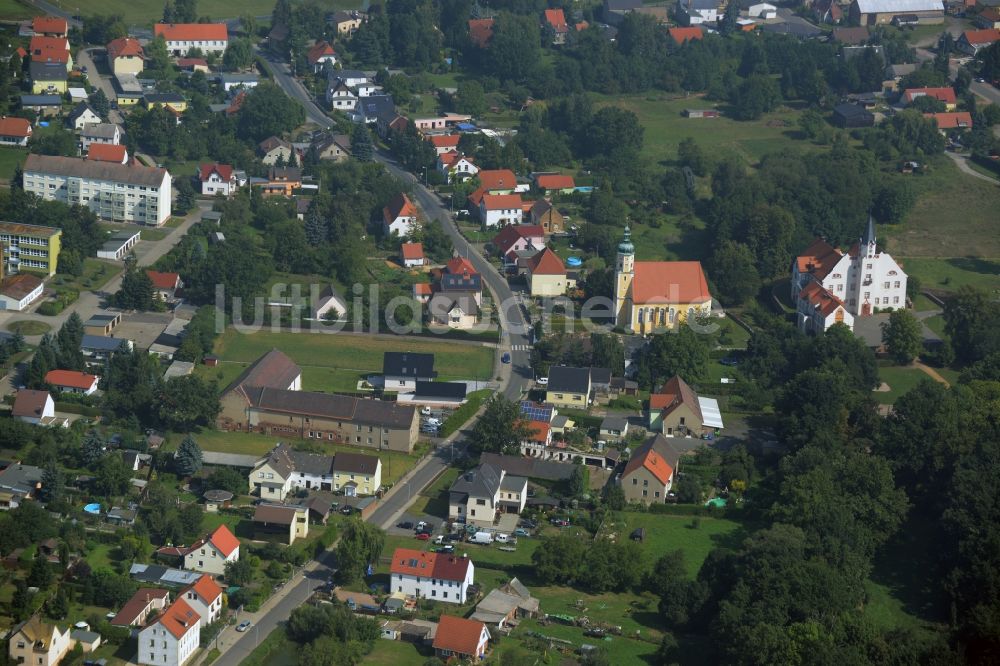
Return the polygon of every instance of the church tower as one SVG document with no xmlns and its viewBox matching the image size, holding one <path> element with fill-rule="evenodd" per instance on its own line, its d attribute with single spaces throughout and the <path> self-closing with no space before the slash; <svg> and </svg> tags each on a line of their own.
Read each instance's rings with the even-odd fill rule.
<svg viewBox="0 0 1000 666">
<path fill-rule="evenodd" d="M 631 241 L 630 227 L 626 224 L 622 241 L 618 246 L 615 273 L 615 283 L 614 308 L 617 324 L 626 328 L 631 328 L 632 311 L 630 294 L 634 273 L 634 262 L 635 248 Z"/>
<path fill-rule="evenodd" d="M 861 240 L 859 247 L 859 253 L 864 252 L 866 257 L 874 257 L 877 252 L 877 247 L 874 223 L 871 213 L 869 217 L 868 223 L 864 237 Z"/>
</svg>

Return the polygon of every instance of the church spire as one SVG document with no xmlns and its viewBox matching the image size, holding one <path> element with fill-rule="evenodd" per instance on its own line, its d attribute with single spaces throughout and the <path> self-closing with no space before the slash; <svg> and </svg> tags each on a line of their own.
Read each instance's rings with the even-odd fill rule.
<svg viewBox="0 0 1000 666">
<path fill-rule="evenodd" d="M 631 234 L 629 226 L 627 222 L 626 224 L 622 241 L 618 246 L 618 252 L 623 255 L 634 255 L 635 249 L 631 241 Z"/>
<path fill-rule="evenodd" d="M 875 225 L 871 213 L 869 213 L 869 217 L 865 235 L 862 239 L 862 245 L 867 246 L 876 244 Z"/>
</svg>

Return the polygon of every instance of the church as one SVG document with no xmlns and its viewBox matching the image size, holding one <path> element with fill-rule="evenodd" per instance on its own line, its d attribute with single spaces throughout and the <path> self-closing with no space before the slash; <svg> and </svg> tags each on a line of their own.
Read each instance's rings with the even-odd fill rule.
<svg viewBox="0 0 1000 666">
<path fill-rule="evenodd" d="M 711 315 L 712 299 L 701 263 L 697 261 L 675 261 L 671 262 L 635 261 L 635 248 L 631 240 L 630 228 L 626 225 L 623 239 L 618 248 L 615 273 L 614 304 L 617 325 L 640 335 L 651 334 L 655 329 L 674 328 L 689 318 L 707 317 Z"/>
<path fill-rule="evenodd" d="M 873 315 L 876 309 L 883 311 L 906 307 L 907 277 L 898 263 L 887 253 L 878 251 L 873 218 L 869 217 L 867 228 L 863 237 L 845 253 L 818 237 L 792 264 L 791 297 L 796 306 L 799 326 L 803 332 L 822 332 L 835 323 L 843 323 L 853 328 L 853 318 Z"/>
</svg>

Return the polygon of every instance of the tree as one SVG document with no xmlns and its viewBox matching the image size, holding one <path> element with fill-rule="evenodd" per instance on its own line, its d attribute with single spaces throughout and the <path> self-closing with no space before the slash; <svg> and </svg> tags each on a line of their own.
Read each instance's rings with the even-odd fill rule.
<svg viewBox="0 0 1000 666">
<path fill-rule="evenodd" d="M 761 284 L 753 253 L 747 245 L 733 241 L 724 241 L 716 249 L 709 262 L 709 271 L 716 291 L 724 305 L 730 306 L 743 304 L 759 291 Z"/>
<path fill-rule="evenodd" d="M 233 585 L 247 585 L 253 582 L 255 569 L 253 562 L 253 558 L 248 557 L 244 557 L 236 561 L 228 562 L 225 566 L 225 577 L 227 582 Z"/>
<path fill-rule="evenodd" d="M 920 323 L 910 311 L 903 309 L 897 309 L 892 312 L 887 322 L 882 323 L 882 340 L 894 361 L 899 365 L 906 365 L 912 362 L 920 353 L 923 347 Z"/>
<path fill-rule="evenodd" d="M 56 337 L 56 344 L 58 348 L 56 354 L 57 366 L 62 369 L 83 371 L 86 366 L 82 351 L 82 342 L 84 333 L 83 322 L 78 313 L 74 311 L 59 330 Z"/>
<path fill-rule="evenodd" d="M 354 126 L 351 137 L 351 153 L 354 158 L 362 162 L 372 162 L 374 154 L 374 147 L 370 132 L 365 123 L 359 123 Z"/>
<path fill-rule="evenodd" d="M 172 431 L 189 432 L 198 426 L 211 426 L 220 410 L 217 387 L 215 381 L 207 381 L 196 375 L 189 375 L 180 377 L 174 377 L 163 383 L 158 402 L 158 414 L 161 423 Z"/>
<path fill-rule="evenodd" d="M 174 456 L 174 466 L 178 474 L 183 477 L 190 477 L 197 473 L 202 467 L 202 451 L 193 437 L 189 434 L 183 439 Z"/>
<path fill-rule="evenodd" d="M 707 157 L 694 139 L 688 136 L 678 144 L 678 160 L 681 165 L 689 167 L 696 176 L 702 177 L 707 175 L 709 171 L 709 163 Z"/>
<path fill-rule="evenodd" d="M 207 478 L 206 483 L 208 488 L 226 490 L 235 494 L 246 493 L 246 475 L 231 467 L 214 467 L 211 475 Z"/>
<path fill-rule="evenodd" d="M 111 455 L 103 458 L 98 465 L 93 486 L 94 492 L 98 495 L 106 497 L 114 497 L 124 495 L 130 486 L 131 470 L 126 468 L 121 457 L 117 455 Z"/>
<path fill-rule="evenodd" d="M 490 452 L 504 454 L 517 454 L 520 450 L 520 443 L 529 435 L 526 423 L 521 419 L 518 403 L 508 400 L 502 393 L 494 393 L 487 402 L 484 414 L 473 428 L 472 447 L 477 452 Z"/>
<path fill-rule="evenodd" d="M 484 90 L 481 84 L 473 78 L 459 82 L 457 90 L 457 97 L 458 101 L 457 106 L 458 111 L 475 117 L 479 117 L 486 111 L 487 103 Z"/>
<path fill-rule="evenodd" d="M 653 336 L 649 345 L 645 347 L 639 358 L 637 380 L 643 386 L 653 390 L 654 385 L 678 375 L 687 383 L 696 382 L 707 374 L 708 352 L 708 343 L 707 336 L 700 335 L 689 327 L 683 325 L 675 330 Z"/>
<path fill-rule="evenodd" d="M 567 484 L 567 495 L 570 497 L 578 497 L 587 491 L 587 472 L 583 465 L 575 465 Z"/>
<path fill-rule="evenodd" d="M 47 614 L 54 619 L 63 619 L 68 615 L 70 606 L 65 587 L 60 586 L 53 597 L 49 601 L 47 605 Z"/>
<path fill-rule="evenodd" d="M 53 574 L 51 569 L 45 556 L 39 551 L 33 561 L 28 575 L 27 582 L 30 587 L 36 587 L 42 590 L 46 589 L 51 583 L 53 578 Z"/>
<path fill-rule="evenodd" d="M 174 0 L 174 22 L 181 23 L 195 23 L 198 21 L 197 8 L 197 0 Z"/>
<path fill-rule="evenodd" d="M 539 22 L 529 15 L 520 16 L 506 13 L 502 13 L 495 19 L 493 33 L 486 49 L 486 56 L 483 60 L 490 72 L 500 80 L 525 81 L 538 67 L 540 56 L 540 35 Z"/>
<path fill-rule="evenodd" d="M 92 109 L 103 119 L 107 119 L 110 111 L 110 103 L 102 88 L 98 88 L 89 96 L 89 102 Z"/>
<path fill-rule="evenodd" d="M 693 504 L 697 504 L 701 502 L 703 497 L 703 489 L 701 483 L 696 476 L 690 475 L 685 475 L 679 479 L 676 485 L 677 499 L 679 503 Z"/>
<path fill-rule="evenodd" d="M 737 21 L 739 17 L 739 3 L 732 3 L 727 6 L 723 17 L 719 24 L 719 29 L 721 34 L 725 35 L 729 35 L 735 32 L 737 28 Z"/>
<path fill-rule="evenodd" d="M 287 96 L 282 89 L 272 83 L 262 83 L 248 92 L 240 112 L 237 133 L 241 138 L 257 143 L 270 136 L 279 136 L 294 129 L 304 122 L 304 110 L 302 106 Z"/>
<path fill-rule="evenodd" d="M 755 74 L 749 77 L 740 85 L 734 88 L 730 100 L 735 108 L 734 115 L 738 120 L 757 120 L 765 113 L 773 110 L 780 101 L 780 92 L 774 79 L 767 75 Z"/>
<path fill-rule="evenodd" d="M 50 460 L 44 468 L 41 480 L 40 498 L 48 504 L 56 504 L 63 498 L 65 490 L 65 477 L 54 460 Z"/>
<path fill-rule="evenodd" d="M 249 68 L 254 63 L 254 55 L 252 43 L 246 38 L 235 39 L 230 41 L 225 51 L 223 58 L 223 65 L 229 69 L 240 70 Z"/>
<path fill-rule="evenodd" d="M 568 534 L 561 534 L 557 536 L 545 538 L 532 555 L 532 562 L 534 566 L 534 575 L 544 584 L 572 584 L 584 570 L 582 568 L 588 545 L 579 539 Z"/>
<path fill-rule="evenodd" d="M 81 463 L 90 469 L 95 469 L 95 465 L 103 458 L 105 454 L 106 443 L 97 431 L 91 430 L 86 433 L 81 444 L 80 455 Z"/>
<path fill-rule="evenodd" d="M 338 565 L 338 577 L 345 582 L 355 581 L 363 576 L 368 566 L 376 564 L 383 550 L 385 539 L 385 533 L 376 526 L 364 522 L 360 520 L 350 520 L 344 530 L 336 549 L 336 554 Z"/>
<path fill-rule="evenodd" d="M 134 255 L 129 255 L 125 261 L 125 266 L 120 289 L 115 295 L 114 299 L 117 306 L 123 309 L 145 311 L 152 309 L 154 292 L 152 281 L 144 270 L 139 269 L 137 260 Z"/>
<path fill-rule="evenodd" d="M 915 204 L 917 197 L 910 180 L 896 177 L 888 180 L 877 190 L 873 205 L 872 213 L 881 222 L 889 224 L 901 224 Z"/>
<path fill-rule="evenodd" d="M 603 495 L 604 501 L 609 509 L 613 511 L 620 511 L 624 509 L 627 503 L 624 492 L 620 484 L 615 483 L 611 483 L 605 486 Z"/>
<path fill-rule="evenodd" d="M 943 313 L 945 328 L 959 359 L 967 363 L 973 363 L 994 353 L 1000 351 L 1000 304 L 993 300 L 983 291 L 974 287 L 964 286 L 958 289 L 955 295 L 946 301 Z"/>
<path fill-rule="evenodd" d="M 595 113 L 587 130 L 587 148 L 584 154 L 595 162 L 610 170 L 624 168 L 636 158 L 642 148 L 644 129 L 633 112 L 616 106 L 606 106 Z M 620 224 L 620 220 L 615 224 Z"/>
</svg>

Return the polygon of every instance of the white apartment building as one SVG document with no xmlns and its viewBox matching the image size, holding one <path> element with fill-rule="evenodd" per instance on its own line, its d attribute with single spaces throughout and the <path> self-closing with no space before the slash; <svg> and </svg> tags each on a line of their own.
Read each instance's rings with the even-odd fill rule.
<svg viewBox="0 0 1000 666">
<path fill-rule="evenodd" d="M 165 666 L 182 666 L 199 647 L 200 640 L 201 616 L 182 598 L 178 598 L 153 621 L 139 633 L 138 644 L 138 663 L 146 665 Z"/>
<path fill-rule="evenodd" d="M 226 24 L 218 23 L 170 24 L 158 23 L 154 25 L 154 33 L 156 37 L 163 36 L 169 53 L 175 56 L 184 56 L 192 49 L 198 49 L 206 54 L 211 52 L 221 56 L 227 47 L 228 43 L 228 30 Z"/>
<path fill-rule="evenodd" d="M 68 157 L 29 154 L 24 162 L 23 173 L 24 189 L 44 199 L 89 207 L 98 217 L 117 222 L 132 222 L 154 226 L 160 226 L 171 217 L 171 175 L 166 169 L 86 160 Z"/>
<path fill-rule="evenodd" d="M 448 603 L 465 604 L 468 598 L 468 589 L 474 582 L 474 565 L 468 557 L 444 553 L 434 553 L 403 548 L 398 548 L 393 552 L 391 568 L 390 593 L 400 592 L 410 597 L 431 599 Z"/>
</svg>

